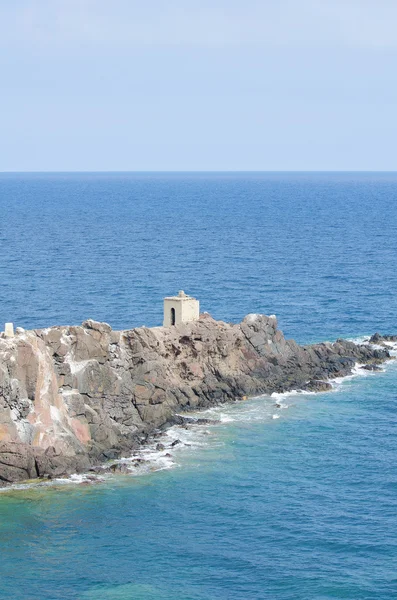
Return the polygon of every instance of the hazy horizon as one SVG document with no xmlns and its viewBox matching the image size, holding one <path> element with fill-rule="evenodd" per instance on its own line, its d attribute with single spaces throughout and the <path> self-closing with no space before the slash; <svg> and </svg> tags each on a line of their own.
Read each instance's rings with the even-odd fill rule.
<svg viewBox="0 0 397 600">
<path fill-rule="evenodd" d="M 17 170 L 7 171 L 0 171 L 0 175 L 15 174 L 98 174 L 190 174 L 244 174 L 248 173 L 279 174 L 319 174 L 323 173 L 332 174 L 352 174 L 356 173 L 365 174 L 377 173 L 392 174 L 397 173 L 397 170 L 358 170 L 351 170 L 347 169 L 343 170 L 329 170 L 325 169 L 311 170 L 285 170 L 281 169 L 277 170 L 241 170 L 237 169 L 229 170 L 218 170 L 214 169 L 200 170 L 189 169 L 183 170 L 156 170 L 152 169 L 140 170 L 102 170 L 41 170 L 21 171 Z"/>
<path fill-rule="evenodd" d="M 320 3 L 310 0 L 242 0 L 193 1 L 171 0 L 166 6 L 158 0 L 150 0 L 144 4 L 131 0 L 29 0 L 13 4 L 0 0 L 0 62 L 3 92 L 0 99 L 0 172 L 205 172 L 234 171 L 296 172 L 393 171 L 397 168 L 394 151 L 397 123 L 395 116 L 397 40 L 394 29 L 397 15 L 397 5 L 389 0 L 325 0 Z"/>
</svg>

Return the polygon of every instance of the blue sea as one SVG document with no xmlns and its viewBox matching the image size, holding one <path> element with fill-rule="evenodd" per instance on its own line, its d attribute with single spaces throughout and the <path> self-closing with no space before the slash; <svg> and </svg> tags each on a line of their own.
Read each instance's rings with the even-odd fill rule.
<svg viewBox="0 0 397 600">
<path fill-rule="evenodd" d="M 333 599 L 386 600 L 397 598 L 397 360 L 379 373 L 357 371 L 353 377 L 338 381 L 333 391 L 325 394 L 290 394 L 259 398 L 206 411 L 220 424 L 169 433 L 182 439 L 171 459 L 139 474 L 111 476 L 88 485 L 84 481 L 58 482 L 44 487 L 30 486 L 0 492 L 0 598 L 22 600 L 329 600 Z M 162 298 L 181 289 L 200 299 L 201 309 L 224 321 L 237 322 L 249 312 L 275 313 L 286 336 L 303 343 L 347 337 L 361 340 L 375 332 L 397 333 L 397 173 L 64 173 L 56 174 L 0 174 L 0 324 L 9 321 L 28 329 L 60 324 L 78 324 L 88 318 L 105 321 L 117 329 L 162 324 Z"/>
</svg>

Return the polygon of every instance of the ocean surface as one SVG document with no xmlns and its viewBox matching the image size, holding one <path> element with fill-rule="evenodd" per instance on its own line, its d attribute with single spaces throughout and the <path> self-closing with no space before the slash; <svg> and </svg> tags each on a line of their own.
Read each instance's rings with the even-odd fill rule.
<svg viewBox="0 0 397 600">
<path fill-rule="evenodd" d="M 338 381 L 330 393 L 277 395 L 212 409 L 205 413 L 219 420 L 218 425 L 169 430 L 164 441 L 182 440 L 169 457 L 148 447 L 142 468 L 127 475 L 109 476 L 90 482 L 81 477 L 44 486 L 20 486 L 0 493 L 0 598 L 22 600 L 313 600 L 389 600 L 397 597 L 397 360 L 375 374 L 357 369 L 353 377 Z M 162 324 L 162 297 L 182 289 L 200 299 L 201 309 L 222 320 L 236 322 L 249 312 L 275 313 L 286 336 L 303 343 L 347 337 L 364 339 L 376 331 L 397 334 L 397 173 L 125 173 L 93 174 L 0 174 L 0 324 L 9 321 L 29 329 L 59 324 L 78 324 L 88 318 L 106 321 L 116 328 Z"/>
</svg>

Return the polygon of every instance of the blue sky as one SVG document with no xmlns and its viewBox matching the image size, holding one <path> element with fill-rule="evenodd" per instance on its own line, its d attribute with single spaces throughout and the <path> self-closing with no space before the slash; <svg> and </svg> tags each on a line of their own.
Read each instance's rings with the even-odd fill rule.
<svg viewBox="0 0 397 600">
<path fill-rule="evenodd" d="M 397 2 L 386 0 L 149 0 L 0 0 L 0 171 L 107 170 L 396 170 L 397 110 Z"/>
</svg>

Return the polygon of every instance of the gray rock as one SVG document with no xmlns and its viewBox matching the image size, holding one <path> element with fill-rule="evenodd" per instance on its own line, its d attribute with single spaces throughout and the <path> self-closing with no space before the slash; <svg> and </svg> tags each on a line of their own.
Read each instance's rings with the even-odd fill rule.
<svg viewBox="0 0 397 600">
<path fill-rule="evenodd" d="M 378 333 L 376 333 L 369 339 L 370 343 L 374 344 L 378 344 L 382 345 L 385 341 L 392 342 L 397 342 L 397 335 L 382 335 Z"/>
<path fill-rule="evenodd" d="M 336 342 L 302 347 L 284 337 L 277 327 L 276 318 L 262 315 L 249 315 L 238 325 L 213 320 L 207 313 L 197 321 L 170 328 L 140 328 L 119 332 L 112 331 L 109 325 L 88 320 L 80 327 L 54 327 L 43 330 L 27 331 L 11 339 L 0 337 L 0 485 L 36 477 L 53 477 L 87 470 L 104 461 L 130 455 L 139 445 L 154 439 L 152 435 L 175 423 L 187 428 L 213 421 L 179 415 L 181 411 L 203 408 L 260 394 L 286 391 L 294 389 L 324 391 L 330 389 L 329 379 L 349 374 L 357 362 L 367 364 L 372 369 L 390 357 L 387 348 L 379 349 L 342 340 Z M 397 340 L 397 336 L 381 336 L 377 334 L 370 339 L 377 344 Z"/>
</svg>

